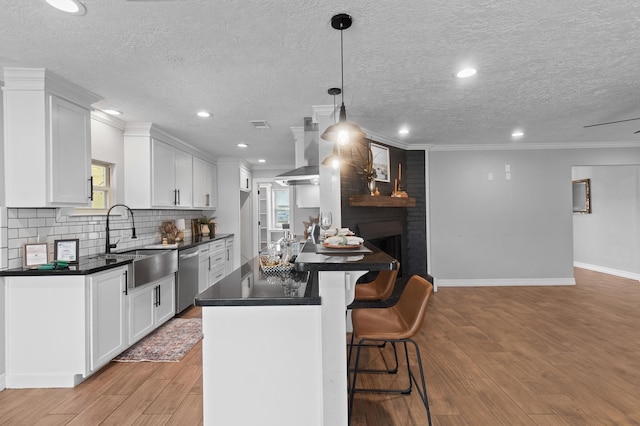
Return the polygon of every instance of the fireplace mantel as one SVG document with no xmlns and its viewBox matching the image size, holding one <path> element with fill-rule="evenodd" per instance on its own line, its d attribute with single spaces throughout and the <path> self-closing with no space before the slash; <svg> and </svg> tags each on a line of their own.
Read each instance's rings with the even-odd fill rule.
<svg viewBox="0 0 640 426">
<path fill-rule="evenodd" d="M 349 205 L 356 207 L 416 207 L 416 199 L 409 197 L 374 196 L 368 195 L 351 195 L 349 198 Z"/>
</svg>

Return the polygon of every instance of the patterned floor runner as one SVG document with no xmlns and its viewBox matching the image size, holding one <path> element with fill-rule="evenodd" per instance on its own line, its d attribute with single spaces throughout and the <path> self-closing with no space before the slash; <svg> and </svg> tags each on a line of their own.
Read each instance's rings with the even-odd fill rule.
<svg viewBox="0 0 640 426">
<path fill-rule="evenodd" d="M 154 362 L 179 362 L 182 357 L 202 338 L 202 324 L 200 318 L 183 319 L 179 318 L 174 318 L 116 357 L 113 361 L 124 362 L 141 362 L 145 361 Z"/>
</svg>

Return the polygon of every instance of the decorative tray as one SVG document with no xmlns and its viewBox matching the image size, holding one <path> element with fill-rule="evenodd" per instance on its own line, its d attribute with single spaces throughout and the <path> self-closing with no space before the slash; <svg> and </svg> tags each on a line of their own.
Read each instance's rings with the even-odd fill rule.
<svg viewBox="0 0 640 426">
<path fill-rule="evenodd" d="M 326 243 L 322 243 L 323 247 L 335 249 L 356 249 L 362 246 L 362 244 L 352 245 L 339 245 Z"/>
<path fill-rule="evenodd" d="M 270 256 L 260 256 L 260 268 L 265 275 L 276 275 L 284 273 L 289 272 L 293 269 L 294 265 L 293 263 L 279 260 L 281 259 L 276 260 L 270 259 Z"/>
</svg>

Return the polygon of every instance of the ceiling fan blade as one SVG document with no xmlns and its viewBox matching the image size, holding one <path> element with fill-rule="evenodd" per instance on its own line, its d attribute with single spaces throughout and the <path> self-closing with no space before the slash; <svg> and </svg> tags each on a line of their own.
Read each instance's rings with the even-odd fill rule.
<svg viewBox="0 0 640 426">
<path fill-rule="evenodd" d="M 631 121 L 638 120 L 640 120 L 640 117 L 636 118 L 635 118 L 620 120 L 616 121 L 606 122 L 596 124 L 588 125 L 583 126 L 583 128 L 593 127 L 605 125 L 613 124 Z"/>
</svg>

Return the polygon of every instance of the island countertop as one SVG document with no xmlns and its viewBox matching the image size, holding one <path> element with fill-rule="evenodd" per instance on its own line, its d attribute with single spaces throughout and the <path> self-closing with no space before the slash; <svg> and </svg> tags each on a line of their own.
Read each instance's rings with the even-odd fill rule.
<svg viewBox="0 0 640 426">
<path fill-rule="evenodd" d="M 254 306 L 319 305 L 320 301 L 316 272 L 300 272 L 294 270 L 287 274 L 265 275 L 260 269 L 259 256 L 255 256 L 251 261 L 245 263 L 240 267 L 198 295 L 195 300 L 196 306 Z M 285 296 L 283 283 L 287 278 L 301 283 L 296 296 Z"/>
<path fill-rule="evenodd" d="M 297 257 L 295 263 L 295 269 L 298 271 L 357 271 L 361 270 L 372 271 L 391 270 L 398 269 L 398 261 L 378 248 L 365 242 L 364 247 L 370 253 L 354 253 L 347 249 L 320 250 L 319 246 L 308 241 L 304 246 L 301 252 Z"/>
</svg>

